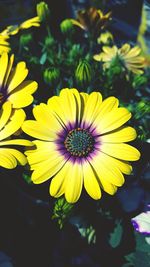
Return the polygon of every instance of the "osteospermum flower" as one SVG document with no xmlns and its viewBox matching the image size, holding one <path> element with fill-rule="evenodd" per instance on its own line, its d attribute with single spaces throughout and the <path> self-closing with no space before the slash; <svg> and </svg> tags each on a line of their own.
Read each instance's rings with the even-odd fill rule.
<svg viewBox="0 0 150 267">
<path fill-rule="evenodd" d="M 104 15 L 102 11 L 99 9 L 94 8 L 96 7 L 90 7 L 90 8 L 83 10 L 79 10 L 77 13 L 77 19 L 71 19 L 71 22 L 75 25 L 86 31 L 88 31 L 92 33 L 93 34 L 98 37 L 101 30 L 105 28 L 107 24 L 111 17 L 111 12 L 108 12 L 108 13 Z"/>
<path fill-rule="evenodd" d="M 136 231 L 141 233 L 144 234 L 150 235 L 150 211 L 145 211 L 147 212 L 143 212 L 140 214 L 131 219 L 131 221 Z"/>
<path fill-rule="evenodd" d="M 47 104 L 42 103 L 33 108 L 33 114 L 36 120 L 29 120 L 25 121 L 22 128 L 24 132 L 38 139 L 33 141 L 36 146 L 36 150 L 31 150 L 26 152 L 27 157 L 33 171 L 31 179 L 36 184 L 42 183 L 53 177 L 50 187 L 50 194 L 55 197 L 59 197 L 64 194 L 68 202 L 75 202 L 79 199 L 83 185 L 90 196 L 94 199 L 100 199 L 101 195 L 101 188 L 106 192 L 112 195 L 116 192 L 118 186 L 122 186 L 124 182 L 124 177 L 122 173 L 129 174 L 132 169 L 128 161 L 134 161 L 139 159 L 140 155 L 139 151 L 135 148 L 122 142 L 127 142 L 136 138 L 136 131 L 131 127 L 122 125 L 130 119 L 131 115 L 127 108 L 118 107 L 118 99 L 114 97 L 109 97 L 103 101 L 100 93 L 94 92 L 89 95 L 86 93 L 80 93 L 75 89 L 62 89 L 59 96 L 55 96 L 49 99 Z"/>
<path fill-rule="evenodd" d="M 0 105 L 1 105 L 7 100 L 8 100 L 13 104 L 13 108 L 21 108 L 27 106 L 33 102 L 33 98 L 32 94 L 36 91 L 37 87 L 37 83 L 35 81 L 25 80 L 28 74 L 28 70 L 26 67 L 26 63 L 22 61 L 23 62 L 19 62 L 15 68 L 12 68 L 14 59 L 14 55 L 13 55 L 9 58 L 7 53 L 3 53 L 0 59 Z"/>
<path fill-rule="evenodd" d="M 12 25 L 7 26 L 6 29 L 3 30 L 0 34 L 4 36 L 15 35 L 19 32 L 19 30 L 27 29 L 33 27 L 39 27 L 40 25 L 40 20 L 38 16 L 31 18 L 25 21 L 20 24 Z"/>
<path fill-rule="evenodd" d="M 10 51 L 10 47 L 9 43 L 7 39 L 10 38 L 8 36 L 4 36 L 0 34 L 0 55 L 4 52 L 9 52 Z"/>
<path fill-rule="evenodd" d="M 117 48 L 117 46 L 109 47 L 105 46 L 101 49 L 103 49 L 103 52 L 94 56 L 93 58 L 97 61 L 101 61 L 105 62 L 104 67 L 105 68 L 109 68 L 113 60 L 116 58 L 120 61 L 121 64 L 124 68 L 129 70 L 136 74 L 142 74 L 143 72 L 142 68 L 145 66 L 145 58 L 142 56 L 140 56 L 141 52 L 141 50 L 140 48 L 136 46 L 132 48 L 131 47 L 129 44 L 124 44 L 121 48 Z"/>
<path fill-rule="evenodd" d="M 12 147 L 17 145 L 26 146 L 33 146 L 33 142 L 23 139 L 16 139 L 12 138 L 13 134 L 15 134 L 20 128 L 25 118 L 25 112 L 21 109 L 16 110 L 12 109 L 12 104 L 8 101 L 3 104 L 3 105 L 0 111 L 0 166 L 6 168 L 11 169 L 15 168 L 17 164 L 24 165 L 28 162 L 24 154 L 19 151 L 15 148 Z"/>
</svg>

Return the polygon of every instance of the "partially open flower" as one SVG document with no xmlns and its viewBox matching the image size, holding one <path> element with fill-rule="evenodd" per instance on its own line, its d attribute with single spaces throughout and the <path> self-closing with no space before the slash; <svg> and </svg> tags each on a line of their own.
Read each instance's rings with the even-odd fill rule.
<svg viewBox="0 0 150 267">
<path fill-rule="evenodd" d="M 108 13 L 104 15 L 102 11 L 99 9 L 98 11 L 95 7 L 91 7 L 85 10 L 79 10 L 77 14 L 77 19 L 71 19 L 72 23 L 77 26 L 86 31 L 89 31 L 93 36 L 98 37 L 102 29 L 104 29 L 107 25 L 107 24 L 111 17 L 111 12 L 108 12 Z"/>
<path fill-rule="evenodd" d="M 23 62 L 19 62 L 15 68 L 12 68 L 14 59 L 14 55 L 13 55 L 9 58 L 7 53 L 3 53 L 0 59 L 0 105 L 1 105 L 7 100 L 9 100 L 12 104 L 14 109 L 15 108 L 21 108 L 27 106 L 33 102 L 33 98 L 32 94 L 37 90 L 37 86 L 38 86 L 37 82 L 29 80 L 24 81 L 28 74 L 28 70 L 26 67 L 26 63 L 22 61 Z"/>
<path fill-rule="evenodd" d="M 113 60 L 114 61 L 116 57 L 118 61 L 119 61 L 123 68 L 133 72 L 133 73 L 138 74 L 142 74 L 143 72 L 142 68 L 146 67 L 145 66 L 145 59 L 144 57 L 139 54 L 141 54 L 141 50 L 140 48 L 136 46 L 132 48 L 131 47 L 129 44 L 124 44 L 121 48 L 117 48 L 117 46 L 110 47 L 104 46 L 103 48 L 103 52 L 102 52 L 99 54 L 94 55 L 94 57 L 93 57 L 96 61 L 100 61 L 104 62 L 104 68 L 109 68 Z"/>
<path fill-rule="evenodd" d="M 25 21 L 20 24 L 12 25 L 7 26 L 6 29 L 3 30 L 0 34 L 4 36 L 9 36 L 17 34 L 20 30 L 27 29 L 33 27 L 39 27 L 40 25 L 40 20 L 38 16 L 37 16 L 35 17 L 34 17 Z"/>
<path fill-rule="evenodd" d="M 122 186 L 124 182 L 124 178 L 123 174 L 130 174 L 132 169 L 128 161 L 134 161 L 139 159 L 140 155 L 139 151 L 135 148 L 129 145 L 124 143 L 136 139 L 136 132 L 132 127 L 123 125 L 130 119 L 131 114 L 126 108 L 118 107 L 119 102 L 117 98 L 113 97 L 109 97 L 103 101 L 101 94 L 97 92 L 93 92 L 89 95 L 86 93 L 80 93 L 75 89 L 62 89 L 59 96 L 50 97 L 47 104 L 42 103 L 33 108 L 33 114 L 36 120 L 29 120 L 25 121 L 22 127 L 23 131 L 33 137 L 39 139 L 32 142 L 37 146 L 35 150 L 26 151 L 29 163 L 33 172 L 31 178 L 36 185 L 42 183 L 53 177 L 50 186 L 50 194 L 55 197 L 59 197 L 64 194 L 67 201 L 73 203 L 79 199 L 83 186 L 89 195 L 94 199 L 101 199 L 101 188 L 106 192 L 111 195 L 115 194 L 118 186 Z"/>
<path fill-rule="evenodd" d="M 25 112 L 21 109 L 16 110 L 12 109 L 12 103 L 8 101 L 3 104 L 1 109 L 0 112 L 0 166 L 6 168 L 11 169 L 16 168 L 17 164 L 24 165 L 28 162 L 25 156 L 19 151 L 16 148 L 17 145 L 26 146 L 33 146 L 33 142 L 23 139 L 16 139 L 12 138 L 12 134 L 13 135 L 21 128 L 22 124 L 25 119 Z M 16 146 L 13 149 L 12 146 Z"/>
</svg>

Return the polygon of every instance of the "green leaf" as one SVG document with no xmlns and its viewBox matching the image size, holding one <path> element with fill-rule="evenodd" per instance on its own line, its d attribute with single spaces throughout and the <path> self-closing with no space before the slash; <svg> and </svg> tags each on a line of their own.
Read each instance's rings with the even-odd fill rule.
<svg viewBox="0 0 150 267">
<path fill-rule="evenodd" d="M 123 228 L 120 221 L 117 221 L 116 225 L 113 232 L 110 234 L 109 244 L 114 248 L 118 247 L 121 241 L 123 232 Z"/>
<path fill-rule="evenodd" d="M 40 64 L 43 65 L 46 61 L 47 57 L 47 53 L 46 53 L 42 54 L 42 55 L 40 59 Z"/>
</svg>

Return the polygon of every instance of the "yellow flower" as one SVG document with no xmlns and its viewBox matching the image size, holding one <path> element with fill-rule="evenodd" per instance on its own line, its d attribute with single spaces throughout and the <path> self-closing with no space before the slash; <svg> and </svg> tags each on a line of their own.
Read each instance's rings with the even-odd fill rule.
<svg viewBox="0 0 150 267">
<path fill-rule="evenodd" d="M 111 17 L 111 12 L 108 13 L 104 15 L 102 11 L 101 10 L 97 10 L 95 7 L 91 7 L 85 10 L 79 10 L 77 14 L 77 20 L 73 19 L 71 19 L 72 23 L 77 26 L 86 31 L 88 31 L 92 33 L 93 34 L 98 37 L 101 30 L 105 28 L 107 24 Z"/>
<path fill-rule="evenodd" d="M 23 110 L 21 109 L 16 110 L 12 109 L 12 104 L 8 101 L 3 104 L 3 105 L 0 111 L 0 166 L 6 168 L 11 169 L 15 168 L 17 164 L 24 165 L 28 162 L 25 156 L 21 152 L 16 149 L 12 148 L 13 145 L 17 145 L 26 146 L 33 146 L 33 142 L 23 139 L 17 139 L 11 138 L 13 134 L 20 129 L 25 118 L 25 114 Z"/>
<path fill-rule="evenodd" d="M 22 61 L 23 62 L 19 62 L 15 68 L 12 68 L 14 59 L 14 55 L 12 55 L 9 59 L 7 53 L 3 53 L 0 59 L 0 104 L 4 103 L 7 99 L 8 100 L 13 104 L 13 108 L 21 108 L 27 106 L 33 102 L 33 98 L 32 94 L 36 91 L 37 87 L 37 83 L 35 81 L 25 80 L 28 74 L 28 70 L 26 67 L 26 63 Z"/>
<path fill-rule="evenodd" d="M 117 48 L 117 46 L 110 47 L 104 46 L 103 48 L 103 52 L 94 56 L 93 58 L 97 61 L 101 61 L 105 62 L 104 67 L 105 68 L 109 68 L 113 60 L 117 57 L 120 62 L 124 67 L 124 68 L 129 70 L 136 74 L 142 74 L 143 72 L 142 68 L 145 66 L 145 58 L 142 56 L 140 56 L 141 50 L 140 48 L 136 46 L 132 48 L 131 47 L 129 44 L 124 44 L 121 48 Z"/>
<path fill-rule="evenodd" d="M 0 34 L 4 36 L 15 35 L 19 32 L 19 30 L 27 29 L 33 27 L 31 26 L 38 27 L 40 26 L 40 20 L 38 16 L 37 16 L 35 17 L 34 17 L 25 21 L 20 24 L 12 25 L 7 26 L 6 29 L 3 30 Z"/>
<path fill-rule="evenodd" d="M 108 45 L 112 40 L 113 42 L 113 35 L 110 33 L 112 32 L 106 31 L 102 33 L 101 33 L 97 40 L 98 44 Z"/>
<path fill-rule="evenodd" d="M 4 52 L 9 52 L 10 50 L 10 46 L 8 41 L 6 40 L 10 37 L 6 36 L 4 36 L 0 34 L 0 55 Z"/>
<path fill-rule="evenodd" d="M 86 93 L 80 93 L 75 89 L 62 89 L 59 96 L 54 96 L 49 99 L 47 104 L 42 103 L 33 108 L 33 114 L 36 120 L 29 120 L 25 121 L 22 127 L 23 131 L 33 137 L 40 140 L 34 140 L 33 142 L 36 146 L 35 150 L 26 151 L 27 158 L 33 172 L 31 179 L 36 184 L 42 183 L 53 177 L 50 187 L 50 194 L 55 197 L 59 197 L 64 194 L 68 202 L 73 203 L 79 199 L 83 186 L 89 195 L 94 199 L 101 199 L 101 188 L 109 194 L 113 195 L 116 191 L 118 186 L 122 186 L 124 182 L 124 177 L 122 173 L 127 174 L 131 173 L 132 168 L 128 161 L 134 161 L 139 159 L 140 155 L 139 151 L 135 148 L 122 142 L 127 142 L 136 138 L 136 131 L 131 127 L 122 125 L 130 119 L 131 115 L 126 108 L 118 107 L 118 99 L 114 97 L 109 97 L 103 101 L 101 94 L 97 92 L 93 92 L 89 95 Z"/>
</svg>

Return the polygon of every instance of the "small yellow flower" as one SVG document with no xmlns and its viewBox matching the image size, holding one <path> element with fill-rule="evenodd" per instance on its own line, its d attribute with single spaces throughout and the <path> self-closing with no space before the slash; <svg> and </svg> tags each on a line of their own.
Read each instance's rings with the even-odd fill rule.
<svg viewBox="0 0 150 267">
<path fill-rule="evenodd" d="M 123 142 L 133 141 L 136 137 L 136 132 L 132 127 L 126 126 L 122 126 L 130 119 L 131 114 L 126 108 L 118 107 L 119 102 L 117 98 L 113 97 L 109 97 L 103 101 L 100 93 L 94 91 L 90 94 L 84 93 L 80 93 L 75 89 L 62 89 L 59 96 L 50 97 L 47 104 L 42 103 L 33 108 L 33 114 L 36 120 L 29 120 L 25 121 L 22 127 L 23 131 L 38 140 L 32 141 L 36 146 L 35 150 L 26 151 L 29 163 L 33 172 L 31 179 L 36 184 L 42 183 L 53 177 L 50 186 L 50 194 L 55 197 L 59 197 L 64 194 L 66 198 L 67 202 L 74 203 L 79 199 L 83 186 L 89 195 L 94 199 L 101 199 L 101 188 L 109 194 L 113 195 L 116 191 L 118 186 L 122 186 L 124 182 L 124 178 L 123 174 L 130 174 L 132 169 L 128 161 L 135 161 L 139 159 L 140 155 L 139 151 L 135 148 Z"/>
<path fill-rule="evenodd" d="M 15 35 L 21 30 L 26 29 L 33 27 L 39 27 L 40 25 L 40 20 L 38 16 L 34 17 L 25 21 L 20 24 L 12 25 L 7 26 L 6 29 L 3 30 L 0 34 L 4 36 Z"/>
<path fill-rule="evenodd" d="M 108 45 L 112 40 L 113 42 L 113 34 L 112 36 L 111 32 L 107 31 L 102 33 L 101 33 L 97 40 L 98 44 Z"/>
<path fill-rule="evenodd" d="M 37 82 L 29 80 L 24 81 L 28 74 L 28 70 L 26 67 L 26 63 L 22 61 L 23 62 L 19 62 L 15 68 L 12 68 L 14 59 L 14 55 L 13 55 L 9 58 L 7 53 L 3 53 L 0 59 L 0 105 L 1 105 L 7 100 L 8 100 L 13 104 L 13 108 L 21 108 L 27 106 L 33 102 L 33 98 L 32 94 L 37 90 Z"/>
<path fill-rule="evenodd" d="M 13 134 L 20 129 L 25 118 L 25 112 L 21 109 L 16 110 L 12 109 L 12 103 L 8 101 L 3 104 L 1 109 L 0 112 L 0 160 L 0 166 L 6 168 L 11 169 L 16 168 L 17 164 L 24 165 L 28 162 L 26 158 L 21 152 L 16 149 L 12 148 L 12 146 L 20 145 L 23 146 L 33 146 L 33 142 L 23 139 L 17 139 L 11 138 Z"/>
<path fill-rule="evenodd" d="M 7 54 L 10 50 L 10 46 L 9 43 L 7 39 L 10 37 L 8 36 L 4 36 L 0 34 L 0 56 L 3 52 L 7 52 Z"/>
<path fill-rule="evenodd" d="M 77 26 L 86 31 L 88 31 L 92 33 L 93 34 L 98 37 L 100 33 L 101 30 L 105 28 L 107 24 L 111 17 L 111 12 L 106 13 L 105 16 L 101 10 L 98 10 L 94 7 L 90 7 L 89 9 L 83 10 L 79 10 L 77 14 L 77 20 L 73 19 L 71 19 L 72 23 Z"/>
<path fill-rule="evenodd" d="M 132 48 L 131 47 L 129 44 L 124 44 L 121 48 L 117 48 L 117 46 L 110 47 L 104 46 L 103 48 L 103 52 L 94 56 L 93 58 L 97 61 L 101 61 L 105 62 L 104 67 L 105 68 L 109 68 L 113 60 L 117 57 L 120 62 L 124 68 L 129 70 L 136 74 L 142 74 L 143 72 L 142 68 L 145 67 L 145 59 L 144 57 L 139 54 L 141 54 L 141 50 L 140 48 L 136 46 Z"/>
</svg>

